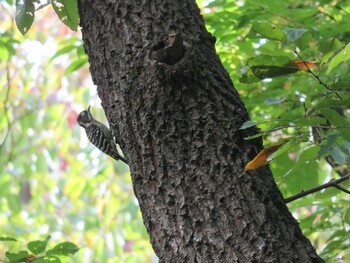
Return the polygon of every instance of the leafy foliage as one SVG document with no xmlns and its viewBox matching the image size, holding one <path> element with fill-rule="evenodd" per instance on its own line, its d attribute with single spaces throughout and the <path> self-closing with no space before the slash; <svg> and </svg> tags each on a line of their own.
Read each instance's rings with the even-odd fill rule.
<svg viewBox="0 0 350 263">
<path fill-rule="evenodd" d="M 52 237 L 48 236 L 44 241 L 36 240 L 38 241 L 32 241 L 27 244 L 27 250 L 22 250 L 18 252 L 13 253 L 8 251 L 5 254 L 7 259 L 11 262 L 38 262 L 47 263 L 51 262 L 58 263 L 62 262 L 58 256 L 62 255 L 67 256 L 75 254 L 79 249 L 74 243 L 68 242 L 64 242 L 57 245 L 53 249 L 46 250 L 48 241 Z M 0 239 L 2 241 L 15 241 L 15 239 L 10 237 Z M 30 251 L 33 254 L 29 254 Z"/>
<path fill-rule="evenodd" d="M 35 12 L 39 10 L 47 5 L 51 3 L 53 9 L 61 21 L 72 30 L 76 31 L 78 26 L 78 17 L 77 0 L 54 0 L 43 3 L 39 0 L 16 0 L 16 23 L 17 27 L 22 34 L 25 35 L 31 27 L 35 18 Z"/>
<path fill-rule="evenodd" d="M 75 31 L 77 30 L 78 22 L 78 14 L 77 1 L 75 0 L 55 0 L 57 1 L 52 1 L 52 6 L 54 10 L 58 16 L 61 21 L 71 29 Z"/>
</svg>

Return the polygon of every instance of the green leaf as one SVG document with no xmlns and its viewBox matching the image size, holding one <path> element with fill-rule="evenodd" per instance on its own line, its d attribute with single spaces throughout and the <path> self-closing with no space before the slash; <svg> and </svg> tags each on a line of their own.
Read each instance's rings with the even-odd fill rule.
<svg viewBox="0 0 350 263">
<path fill-rule="evenodd" d="M 257 123 L 252 121 L 247 121 L 244 123 L 243 124 L 240 128 L 241 130 L 249 128 L 253 126 L 257 125 Z"/>
<path fill-rule="evenodd" d="M 288 186 L 288 190 L 289 190 L 295 193 L 302 191 L 315 186 L 318 184 L 318 164 L 316 161 L 317 153 L 320 147 L 312 147 L 304 149 L 300 154 L 299 152 L 298 160 L 294 167 L 288 171 L 283 179 Z"/>
<path fill-rule="evenodd" d="M 8 50 L 4 43 L 3 44 L 0 40 L 0 61 L 2 60 L 7 61 L 10 55 L 10 54 Z M 0 36 L 1 38 L 1 34 Z"/>
<path fill-rule="evenodd" d="M 78 23 L 78 14 L 77 1 L 75 0 L 55 0 L 57 1 L 52 1 L 52 6 L 54 10 L 58 16 L 61 21 L 71 29 L 74 31 L 77 31 Z"/>
<path fill-rule="evenodd" d="M 243 83 L 250 84 L 248 83 L 253 83 L 261 81 L 261 79 L 255 76 L 255 75 L 250 68 L 244 72 L 239 79 L 240 82 Z"/>
<path fill-rule="evenodd" d="M 261 35 L 261 38 L 266 38 L 274 40 L 278 40 L 284 42 L 287 40 L 286 36 L 283 30 L 282 30 L 268 22 L 257 22 L 253 24 L 251 31 L 248 35 L 247 37 L 257 36 Z"/>
<path fill-rule="evenodd" d="M 289 43 L 294 42 L 300 39 L 303 35 L 305 33 L 309 30 L 307 29 L 300 28 L 302 29 L 288 28 L 290 29 L 286 29 L 285 31 L 287 38 L 287 40 Z"/>
<path fill-rule="evenodd" d="M 308 229 L 312 228 L 313 225 L 316 217 L 317 215 L 317 213 L 314 213 L 307 217 L 300 220 L 300 225 L 302 229 Z"/>
<path fill-rule="evenodd" d="M 75 254 L 79 249 L 74 243 L 70 242 L 64 242 L 57 245 L 52 249 L 48 250 L 46 253 L 46 255 L 64 255 L 66 256 Z"/>
<path fill-rule="evenodd" d="M 12 262 L 20 262 L 24 260 L 28 255 L 28 251 L 23 250 L 17 253 L 12 253 L 7 251 L 5 254 L 7 258 L 8 259 Z"/>
<path fill-rule="evenodd" d="M 299 127 L 309 126 L 318 125 L 325 125 L 327 122 L 328 121 L 324 118 L 317 117 L 313 118 L 306 118 L 298 119 L 294 121 L 294 124 Z"/>
<path fill-rule="evenodd" d="M 264 103 L 268 105 L 279 104 L 285 101 L 286 97 L 287 96 L 279 96 L 281 97 L 273 98 L 269 98 L 265 99 Z"/>
<path fill-rule="evenodd" d="M 50 255 L 52 256 L 45 256 L 45 257 L 34 260 L 33 263 L 61 263 L 61 261 L 58 257 L 54 256 Z"/>
<path fill-rule="evenodd" d="M 7 199 L 8 205 L 10 209 L 12 214 L 14 215 L 18 214 L 22 211 L 22 207 L 20 197 L 17 195 L 13 194 L 9 194 L 7 197 Z"/>
<path fill-rule="evenodd" d="M 16 0 L 16 17 L 15 19 L 17 27 L 22 34 L 23 35 L 25 35 L 32 25 L 35 15 L 35 8 L 34 3 L 39 1 L 37 0 Z"/>
<path fill-rule="evenodd" d="M 331 73 L 329 72 L 331 71 L 342 62 L 349 59 L 350 57 L 350 43 L 346 45 L 344 49 L 343 49 L 331 60 L 329 65 L 328 67 L 327 74 Z"/>
<path fill-rule="evenodd" d="M 346 90 L 344 89 L 350 90 L 350 80 L 341 80 L 339 81 L 334 83 L 331 87 L 333 90 Z"/>
<path fill-rule="evenodd" d="M 321 110 L 321 112 L 328 120 L 332 125 L 332 126 L 336 128 L 338 127 L 341 135 L 345 140 L 350 141 L 350 131 L 349 133 L 350 128 L 350 124 L 347 118 L 339 114 L 336 110 L 328 108 Z"/>
<path fill-rule="evenodd" d="M 50 63 L 56 58 L 60 56 L 68 53 L 73 50 L 77 48 L 75 45 L 67 45 L 69 46 L 65 46 L 60 49 L 49 59 L 48 63 Z"/>
<path fill-rule="evenodd" d="M 76 60 L 71 64 L 69 65 L 67 69 L 66 69 L 64 74 L 66 75 L 71 73 L 72 72 L 77 70 L 82 67 L 82 66 L 88 62 L 88 60 L 85 56 L 85 58 L 83 58 Z"/>
<path fill-rule="evenodd" d="M 287 75 L 295 73 L 299 71 L 299 69 L 293 66 L 291 67 L 286 66 L 286 67 L 273 66 L 259 65 L 260 66 L 255 66 L 251 67 L 251 69 L 255 76 L 260 79 L 273 78 L 285 75 Z"/>
<path fill-rule="evenodd" d="M 248 59 L 247 64 L 249 66 L 249 70 L 242 74 L 240 81 L 243 83 L 250 83 L 257 82 L 263 79 L 276 77 L 280 76 L 287 75 L 298 72 L 299 70 L 298 66 L 287 56 L 276 56 L 264 55 L 261 55 Z"/>
<path fill-rule="evenodd" d="M 321 110 L 322 115 L 326 117 L 329 122 L 333 125 L 333 126 L 338 127 L 336 126 L 341 127 L 347 124 L 350 125 L 347 121 L 347 119 L 343 116 L 339 114 L 336 110 L 328 108 L 324 108 L 326 109 Z"/>
<path fill-rule="evenodd" d="M 342 238 L 346 236 L 347 235 L 347 231 L 343 229 L 341 229 L 336 231 L 328 238 L 327 242 L 328 241 L 333 240 L 335 238 Z"/>
<path fill-rule="evenodd" d="M 289 64 L 295 68 L 297 68 L 297 65 L 296 67 L 295 63 L 290 64 L 291 60 L 288 56 L 267 55 L 259 55 L 250 58 L 247 60 L 247 64 L 249 67 L 256 66 L 266 65 L 267 66 L 276 66 L 281 67 L 285 65 L 289 65 Z"/>
<path fill-rule="evenodd" d="M 249 140 L 264 136 L 264 135 L 268 133 L 260 133 L 247 137 L 245 137 L 244 140 Z"/>
<path fill-rule="evenodd" d="M 331 147 L 333 147 L 335 144 L 339 136 L 339 134 L 337 133 L 335 133 L 328 136 L 326 145 L 323 146 L 318 153 L 318 158 L 324 157 L 325 156 L 329 154 Z"/>
<path fill-rule="evenodd" d="M 286 152 L 291 150 L 293 148 L 300 143 L 299 141 L 295 139 L 292 139 L 286 143 L 282 146 L 275 152 L 268 157 L 267 160 L 270 161 L 277 157 L 278 156 Z"/>
<path fill-rule="evenodd" d="M 337 164 L 342 165 L 347 163 L 347 156 L 339 147 L 333 146 L 329 149 L 330 156 L 331 155 Z"/>
<path fill-rule="evenodd" d="M 350 105 L 350 98 L 342 100 L 328 99 L 324 100 L 317 104 L 314 108 L 316 110 L 320 110 L 326 108 L 328 108 L 336 106 L 346 106 Z"/>
<path fill-rule="evenodd" d="M 13 242 L 11 241 L 16 242 L 18 241 L 14 238 L 12 237 L 7 237 L 1 236 L 0 239 L 0 241 L 10 241 Z"/>
<path fill-rule="evenodd" d="M 76 51 L 78 56 L 80 57 L 81 56 L 85 56 L 86 55 L 85 50 L 82 43 L 81 45 L 80 43 L 80 45 L 76 47 Z"/>
<path fill-rule="evenodd" d="M 48 239 L 44 241 L 38 241 L 40 240 L 34 241 L 32 241 L 27 244 L 27 246 L 28 250 L 32 252 L 33 254 L 37 255 L 41 253 L 44 253 L 46 249 L 48 241 Z"/>
</svg>

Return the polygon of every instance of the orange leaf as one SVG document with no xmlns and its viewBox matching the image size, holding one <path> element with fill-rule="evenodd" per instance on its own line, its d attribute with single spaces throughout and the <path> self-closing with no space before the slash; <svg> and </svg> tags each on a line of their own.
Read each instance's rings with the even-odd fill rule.
<svg viewBox="0 0 350 263">
<path fill-rule="evenodd" d="M 256 157 L 245 166 L 244 171 L 256 170 L 257 169 L 267 164 L 269 156 L 270 156 L 275 152 L 284 144 L 288 141 L 289 141 L 289 139 L 285 139 L 281 141 L 271 145 L 265 148 L 261 151 L 259 153 Z"/>
<path fill-rule="evenodd" d="M 304 61 L 297 59 L 293 59 L 295 60 L 292 60 L 297 66 L 299 70 L 307 70 L 316 66 L 316 62 Z"/>
</svg>

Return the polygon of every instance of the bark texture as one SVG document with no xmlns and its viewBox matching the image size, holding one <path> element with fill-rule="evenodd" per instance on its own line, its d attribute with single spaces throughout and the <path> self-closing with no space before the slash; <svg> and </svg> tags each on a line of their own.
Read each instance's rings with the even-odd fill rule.
<svg viewBox="0 0 350 263">
<path fill-rule="evenodd" d="M 98 87 L 98 92 L 109 123 L 118 139 L 130 166 L 135 194 L 139 202 L 146 227 L 156 254 L 162 262 L 324 262 L 317 255 L 308 239 L 304 237 L 297 223 L 288 210 L 268 168 L 264 167 L 248 174 L 243 171 L 244 165 L 263 147 L 260 140 L 243 140 L 258 131 L 254 128 L 247 130 L 239 130 L 240 125 L 249 119 L 247 112 L 227 73 L 216 54 L 214 46 L 215 40 L 206 30 L 199 10 L 194 0 L 110 0 L 104 1 L 78 0 L 83 38 L 90 63 L 93 80 Z"/>
</svg>

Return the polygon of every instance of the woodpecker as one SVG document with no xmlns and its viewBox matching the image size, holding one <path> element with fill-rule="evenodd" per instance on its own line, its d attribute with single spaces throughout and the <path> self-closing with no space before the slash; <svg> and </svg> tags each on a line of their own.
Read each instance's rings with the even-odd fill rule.
<svg viewBox="0 0 350 263">
<path fill-rule="evenodd" d="M 78 115 L 77 120 L 78 124 L 85 129 L 87 136 L 91 143 L 104 153 L 110 156 L 116 160 L 120 160 L 127 164 L 126 159 L 119 154 L 116 147 L 113 137 L 112 132 L 103 124 L 95 119 L 92 115 L 90 111 L 90 105 L 88 109 L 83 111 Z"/>
</svg>

